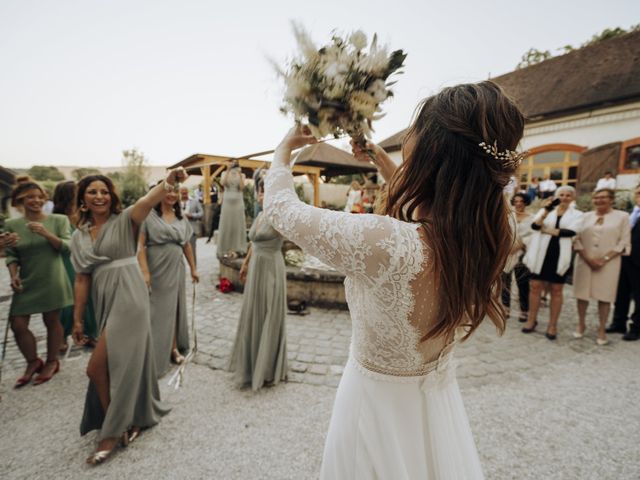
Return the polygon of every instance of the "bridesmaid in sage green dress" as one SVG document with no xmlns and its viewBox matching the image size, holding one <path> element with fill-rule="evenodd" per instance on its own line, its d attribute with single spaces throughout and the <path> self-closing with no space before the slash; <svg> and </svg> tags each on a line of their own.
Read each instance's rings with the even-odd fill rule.
<svg viewBox="0 0 640 480">
<path fill-rule="evenodd" d="M 74 206 L 77 189 L 75 181 L 64 181 L 57 184 L 54 191 L 53 200 L 54 205 L 53 212 L 55 214 L 66 215 L 69 220 L 71 227 L 71 234 L 75 229 L 75 206 Z M 97 329 L 93 307 L 93 303 L 89 301 L 83 318 L 84 322 L 84 332 L 88 339 L 87 345 L 94 346 L 97 338 Z M 74 307 L 71 305 L 62 309 L 60 313 L 60 318 L 63 328 L 63 342 L 60 350 L 62 352 L 68 349 L 67 339 L 72 332 L 73 322 L 73 313 Z M 64 250 L 62 254 L 65 270 L 72 286 L 75 281 L 75 271 L 71 262 L 71 258 L 70 251 Z"/>
<path fill-rule="evenodd" d="M 70 226 L 66 216 L 53 214 L 47 215 L 42 211 L 47 195 L 40 185 L 28 180 L 17 185 L 12 192 L 12 202 L 24 212 L 22 217 L 6 220 L 4 231 L 18 239 L 14 245 L 6 247 L 6 263 L 9 270 L 13 292 L 9 315 L 9 321 L 17 344 L 27 363 L 25 374 L 16 381 L 15 388 L 26 386 L 35 374 L 40 373 L 34 381 L 36 385 L 50 380 L 60 369 L 58 351 L 62 341 L 62 326 L 60 322 L 60 310 L 73 303 L 72 289 L 64 269 L 62 253 L 69 250 Z M 47 330 L 47 359 L 44 363 L 37 355 L 37 346 L 35 337 L 28 327 L 31 315 L 41 313 Z"/>
<path fill-rule="evenodd" d="M 221 258 L 226 255 L 243 256 L 247 250 L 247 241 L 245 213 L 245 206 L 243 197 L 244 181 L 244 177 L 236 161 L 231 163 L 228 171 L 224 173 L 221 182 L 224 189 L 219 226 L 219 236 L 217 244 L 217 257 Z"/>
<path fill-rule="evenodd" d="M 165 181 L 154 187 L 133 205 L 122 211 L 112 180 L 102 175 L 92 175 L 82 178 L 78 184 L 77 205 L 80 211 L 80 220 L 72 238 L 72 261 L 76 270 L 73 338 L 77 344 L 85 343 L 82 318 L 90 291 L 94 304 L 100 335 L 87 367 L 87 374 L 90 380 L 80 430 L 83 435 L 92 430 L 99 429 L 97 450 L 86 461 L 91 464 L 103 463 L 116 448 L 120 437 L 125 445 L 137 438 L 141 429 L 155 425 L 168 410 L 161 402 L 151 340 L 148 291 L 136 257 L 138 230 L 154 206 L 187 175 L 182 168 L 169 171 Z"/>
<path fill-rule="evenodd" d="M 189 351 L 189 338 L 187 314 L 185 257 L 189 265 L 192 280 L 195 284 L 199 279 L 190 240 L 193 232 L 189 222 L 182 214 L 178 195 L 170 191 L 165 197 L 151 212 L 144 223 L 139 240 L 138 257 L 144 278 L 150 290 L 151 333 L 157 374 L 160 378 L 170 369 L 170 360 L 177 364 L 184 362 L 184 355 Z"/>
<path fill-rule="evenodd" d="M 234 372 L 234 380 L 238 386 L 250 386 L 255 391 L 265 385 L 274 385 L 287 378 L 287 359 L 285 326 L 286 304 L 286 274 L 284 260 L 281 250 L 284 239 L 269 223 L 262 211 L 254 221 L 249 233 L 251 245 L 240 272 L 241 281 L 246 281 L 243 297 L 243 304 L 235 340 L 230 358 L 229 371 Z M 262 203 L 263 191 L 258 192 L 259 203 Z"/>
</svg>

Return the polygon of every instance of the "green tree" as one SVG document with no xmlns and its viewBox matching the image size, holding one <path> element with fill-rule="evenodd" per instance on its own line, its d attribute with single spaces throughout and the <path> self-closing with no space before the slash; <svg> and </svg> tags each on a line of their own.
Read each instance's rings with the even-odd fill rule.
<svg viewBox="0 0 640 480">
<path fill-rule="evenodd" d="M 123 156 L 122 163 L 125 168 L 123 172 L 119 175 L 111 177 L 117 184 L 121 200 L 125 207 L 131 205 L 145 194 L 147 190 L 148 162 L 143 153 L 134 148 L 122 152 Z"/>
<path fill-rule="evenodd" d="M 516 68 L 519 69 L 525 68 L 542 62 L 552 57 L 551 52 L 547 50 L 545 51 L 538 50 L 534 48 L 530 48 L 521 58 L 520 62 Z"/>
<path fill-rule="evenodd" d="M 578 48 L 582 48 L 588 46 L 620 36 L 630 33 L 640 31 L 640 24 L 630 26 L 627 30 L 621 27 L 607 28 L 601 32 L 592 36 L 590 40 L 584 43 Z M 532 48 L 524 54 L 516 68 L 519 69 L 527 67 L 541 62 L 553 57 L 549 50 L 542 51 Z M 559 54 L 566 54 L 576 50 L 578 50 L 571 45 L 566 45 L 558 50 L 562 53 Z"/>
<path fill-rule="evenodd" d="M 54 166 L 39 166 L 37 165 L 30 168 L 27 172 L 34 180 L 39 181 L 51 180 L 52 181 L 61 181 L 65 179 L 64 175 Z"/>
<path fill-rule="evenodd" d="M 90 167 L 81 167 L 72 170 L 71 173 L 75 179 L 75 180 L 79 181 L 82 178 L 89 175 L 97 175 L 102 173 L 99 169 Z"/>
<path fill-rule="evenodd" d="M 582 45 L 583 47 L 595 44 L 604 41 L 629 33 L 630 31 L 634 31 L 638 29 L 638 25 L 632 27 L 629 31 L 619 27 L 613 28 L 606 28 L 601 32 L 597 34 L 593 35 L 591 39 Z"/>
</svg>

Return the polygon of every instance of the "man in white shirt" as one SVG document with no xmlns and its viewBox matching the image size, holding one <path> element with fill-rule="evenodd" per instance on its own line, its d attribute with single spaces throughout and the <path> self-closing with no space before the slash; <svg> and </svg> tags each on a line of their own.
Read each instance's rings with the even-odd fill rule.
<svg viewBox="0 0 640 480">
<path fill-rule="evenodd" d="M 196 248 L 196 240 L 200 230 L 200 222 L 203 216 L 203 209 L 199 201 L 195 198 L 190 198 L 188 188 L 182 187 L 180 190 L 180 204 L 182 213 L 189 222 L 193 230 L 193 233 L 190 242 L 193 252 L 194 259 L 197 265 Z"/>
<path fill-rule="evenodd" d="M 557 188 L 556 183 L 550 179 L 549 175 L 545 175 L 544 179 L 539 184 L 540 195 L 542 199 L 548 198 L 553 196 Z"/>
<path fill-rule="evenodd" d="M 606 171 L 603 178 L 598 179 L 594 192 L 602 189 L 608 189 L 615 190 L 616 186 L 616 181 L 611 171 Z"/>
</svg>

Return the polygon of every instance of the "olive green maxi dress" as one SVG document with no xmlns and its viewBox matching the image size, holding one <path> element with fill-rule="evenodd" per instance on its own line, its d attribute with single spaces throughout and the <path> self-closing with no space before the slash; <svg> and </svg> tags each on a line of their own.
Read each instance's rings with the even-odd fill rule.
<svg viewBox="0 0 640 480">
<path fill-rule="evenodd" d="M 184 355 L 189 351 L 189 341 L 185 279 L 186 273 L 183 248 L 190 240 L 193 230 L 186 218 L 178 219 L 169 224 L 153 209 L 142 226 L 146 237 L 145 245 L 147 261 L 151 279 L 150 300 L 151 330 L 156 368 L 156 372 L 160 377 L 170 369 L 170 359 L 174 335 L 176 336 L 177 349 Z"/>
<path fill-rule="evenodd" d="M 230 358 L 229 371 L 234 372 L 234 381 L 240 386 L 250 385 L 254 391 L 259 389 L 267 382 L 279 383 L 287 377 L 287 360 L 285 326 L 286 304 L 286 273 L 283 255 L 281 251 L 283 239 L 271 226 L 262 212 L 256 218 L 249 232 L 249 238 L 252 244 L 247 277 L 243 297 L 243 304 L 235 340 Z"/>
<path fill-rule="evenodd" d="M 6 220 L 4 231 L 17 233 L 20 239 L 15 246 L 6 248 L 6 264 L 18 263 L 20 276 L 23 288 L 22 292 L 13 294 L 9 316 L 19 316 L 58 310 L 73 304 L 73 295 L 72 288 L 66 273 L 63 261 L 63 254 L 69 251 L 69 240 L 71 233 L 69 221 L 65 215 L 51 214 L 41 221 L 45 228 L 62 240 L 62 248 L 57 250 L 42 236 L 31 231 L 26 224 L 31 223 L 23 217 Z"/>
<path fill-rule="evenodd" d="M 87 226 L 80 227 L 73 233 L 71 245 L 72 261 L 77 274 L 91 274 L 91 294 L 100 333 L 106 337 L 110 386 L 110 402 L 107 412 L 103 410 L 93 383 L 89 382 L 80 430 L 82 435 L 99 428 L 98 440 L 119 436 L 133 425 L 144 428 L 157 424 L 161 416 L 169 412 L 160 400 L 151 340 L 148 292 L 136 256 L 137 241 L 131 219 L 131 206 L 119 214 L 112 214 L 93 242 Z"/>
<path fill-rule="evenodd" d="M 243 192 L 240 187 L 241 177 L 240 169 L 233 168 L 227 173 L 224 182 L 224 189 L 218 233 L 217 250 L 217 257 L 220 258 L 230 252 L 236 252 L 243 255 L 247 252 L 247 239 L 245 213 L 245 206 L 243 196 Z"/>
</svg>

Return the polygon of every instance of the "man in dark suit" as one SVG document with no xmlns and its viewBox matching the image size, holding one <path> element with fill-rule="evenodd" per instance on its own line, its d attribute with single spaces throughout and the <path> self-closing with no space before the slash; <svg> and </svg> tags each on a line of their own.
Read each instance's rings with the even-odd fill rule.
<svg viewBox="0 0 640 480">
<path fill-rule="evenodd" d="M 631 255 L 622 257 L 622 262 L 616 299 L 613 321 L 606 331 L 612 333 L 624 333 L 623 339 L 630 341 L 638 340 L 640 336 L 640 185 L 635 188 L 634 195 L 636 204 L 630 216 L 631 236 Z M 626 328 L 631 298 L 635 305 L 629 328 Z"/>
</svg>

